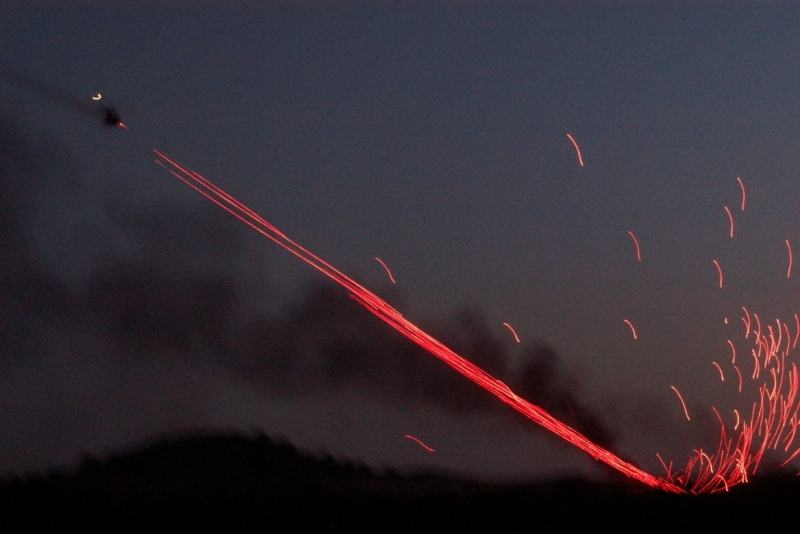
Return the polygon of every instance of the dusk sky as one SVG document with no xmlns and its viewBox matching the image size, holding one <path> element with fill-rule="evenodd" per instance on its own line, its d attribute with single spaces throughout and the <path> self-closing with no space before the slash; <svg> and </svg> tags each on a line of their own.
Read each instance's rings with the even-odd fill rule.
<svg viewBox="0 0 800 534">
<path fill-rule="evenodd" d="M 694 448 L 715 446 L 716 424 L 709 406 L 748 408 L 750 398 L 736 394 L 726 338 L 744 343 L 740 307 L 795 324 L 800 269 L 787 279 L 787 239 L 800 251 L 800 184 L 796 170 L 800 98 L 800 6 L 791 2 L 551 2 L 0 2 L 0 472 L 16 472 L 77 462 L 84 453 L 100 455 L 170 432 L 213 428 L 263 431 L 300 446 L 381 467 L 425 466 L 483 477 L 533 478 L 573 472 L 600 477 L 608 472 L 574 448 L 515 414 L 362 310 L 320 275 L 233 219 L 152 163 L 156 147 L 215 180 L 288 234 L 388 300 L 408 317 L 582 430 L 593 425 L 620 454 L 655 472 L 657 451 L 681 464 Z M 120 113 L 129 130 L 104 127 L 101 119 L 79 111 L 98 93 Z M 402 436 L 413 433 L 438 450 L 431 456 Z M 36 82 L 79 103 L 74 106 L 33 89 Z M 670 385 L 680 389 L 694 418 L 688 423 Z M 375 255 L 387 261 L 399 283 L 391 286 Z M 582 168 L 566 133 L 574 135 L 586 161 Z M 643 261 L 638 263 L 628 229 L 640 240 Z M 747 187 L 747 210 L 742 211 L 738 175 Z M 512 323 L 523 342 L 518 346 L 502 323 Z M 729 379 L 722 383 L 712 361 L 722 363 Z M 726 205 L 734 217 L 735 239 L 730 239 Z M 724 268 L 724 287 L 720 290 L 714 259 Z M 636 341 L 624 318 L 636 325 Z"/>
</svg>

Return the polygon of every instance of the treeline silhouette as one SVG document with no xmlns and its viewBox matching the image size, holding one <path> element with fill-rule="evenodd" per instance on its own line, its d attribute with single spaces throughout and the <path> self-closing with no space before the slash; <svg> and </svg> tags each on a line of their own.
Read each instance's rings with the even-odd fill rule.
<svg viewBox="0 0 800 534">
<path fill-rule="evenodd" d="M 796 496 L 799 486 L 796 476 L 771 476 L 721 496 L 674 496 L 650 491 L 622 479 L 599 481 L 567 479 L 522 484 L 478 482 L 443 474 L 378 472 L 363 465 L 298 451 L 293 445 L 258 434 L 205 434 L 166 437 L 104 459 L 87 457 L 73 470 L 9 477 L 0 482 L 0 506 L 6 515 L 59 527 L 65 517 L 89 518 L 108 513 L 120 523 L 109 525 L 107 531 L 140 530 L 141 522 L 160 517 L 180 518 L 186 525 L 212 514 L 226 518 L 218 526 L 227 531 L 236 522 L 261 515 L 277 531 L 422 531 L 461 528 L 471 532 L 479 528 L 519 531 L 549 525 L 562 529 L 606 522 L 635 528 L 639 521 L 652 522 L 658 515 L 675 518 L 677 513 L 701 522 L 704 517 L 720 525 L 762 507 L 773 509 L 783 498 Z M 217 530 L 206 523 L 201 530 Z"/>
</svg>

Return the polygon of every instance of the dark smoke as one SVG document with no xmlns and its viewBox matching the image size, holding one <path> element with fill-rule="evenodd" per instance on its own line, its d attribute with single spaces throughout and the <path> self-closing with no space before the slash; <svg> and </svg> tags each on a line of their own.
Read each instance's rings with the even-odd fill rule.
<svg viewBox="0 0 800 534">
<path fill-rule="evenodd" d="M 27 143 L 7 118 L 0 120 L 0 275 L 3 304 L 0 308 L 0 340 L 4 378 L 0 383 L 0 398 L 7 398 L 26 388 L 10 378 L 24 376 L 33 383 L 31 407 L 23 420 L 50 421 L 38 431 L 63 437 L 78 428 L 96 432 L 97 418 L 81 419 L 77 406 L 108 404 L 108 398 L 88 391 L 82 399 L 59 395 L 64 381 L 86 382 L 78 362 L 91 362 L 94 379 L 112 399 L 129 398 L 132 408 L 110 415 L 134 427 L 138 410 L 147 411 L 166 429 L 176 410 L 189 410 L 188 419 L 203 419 L 192 405 L 167 404 L 159 397 L 149 398 L 142 383 L 149 375 L 129 378 L 131 368 L 161 370 L 177 363 L 200 369 L 210 362 L 226 367 L 242 381 L 271 395 L 287 398 L 315 395 L 317 391 L 360 391 L 383 403 L 421 402 L 449 410 L 455 418 L 467 413 L 487 412 L 537 429 L 368 314 L 341 290 L 322 281 L 308 285 L 300 294 L 279 306 L 257 307 L 270 290 L 255 294 L 251 283 L 232 267 L 247 253 L 241 227 L 207 204 L 149 206 L 109 199 L 104 207 L 87 208 L 80 187 L 68 188 L 55 168 L 65 166 L 49 144 Z M 419 322 L 450 346 L 507 382 L 512 388 L 605 444 L 612 435 L 591 409 L 578 399 L 576 382 L 563 372 L 557 352 L 545 344 L 534 345 L 512 363 L 506 332 L 488 324 L 479 311 L 467 308 L 452 314 L 450 319 L 433 318 Z M 103 231 L 125 236 L 132 254 L 110 248 L 90 265 L 88 278 L 79 283 L 66 282 L 57 268 L 41 257 L 49 245 L 37 239 L 37 221 L 58 202 L 69 202 L 76 208 L 110 214 Z M 27 430 L 22 426 L 6 430 L 3 443 L 12 443 Z M 36 438 L 41 447 L 58 447 L 58 439 L 44 434 Z M 75 228 L 76 237 L 100 230 Z M 89 244 L 75 240 L 73 253 Z M 92 355 L 88 361 L 77 350 Z"/>
</svg>

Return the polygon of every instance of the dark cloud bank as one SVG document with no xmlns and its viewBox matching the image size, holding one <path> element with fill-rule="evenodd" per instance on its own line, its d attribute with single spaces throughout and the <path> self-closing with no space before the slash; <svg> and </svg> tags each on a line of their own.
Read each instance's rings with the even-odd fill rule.
<svg viewBox="0 0 800 534">
<path fill-rule="evenodd" d="M 369 315 L 339 289 L 323 281 L 311 283 L 288 301 L 275 302 L 269 286 L 282 284 L 280 279 L 248 280 L 231 267 L 246 249 L 241 230 L 222 214 L 201 203 L 160 207 L 106 198 L 101 206 L 87 206 L 80 179 L 74 178 L 65 156 L 52 148 L 56 143 L 17 127 L 7 116 L 0 118 L 0 249 L 2 374 L 0 395 L 5 405 L 0 436 L 5 471 L 67 461 L 75 447 L 97 453 L 105 447 L 178 428 L 207 425 L 209 407 L 200 397 L 208 381 L 233 390 L 239 384 L 269 399 L 282 399 L 290 408 L 292 399 L 357 391 L 372 403 L 425 405 L 457 419 L 480 413 L 508 426 L 530 424 Z M 504 332 L 488 324 L 479 310 L 467 307 L 420 321 L 432 333 L 510 385 L 516 391 L 607 445 L 613 434 L 590 407 L 581 402 L 579 383 L 559 366 L 558 353 L 542 342 L 512 356 Z M 102 215 L 107 221 L 62 221 L 71 231 L 52 232 L 51 206 L 64 203 Z M 65 269 L 48 260 L 54 247 L 69 251 L 63 262 L 85 257 L 87 276 L 76 280 L 62 274 Z M 109 234 L 126 237 L 125 251 L 111 247 L 95 254 L 98 243 L 110 243 Z M 52 242 L 67 234 L 67 242 Z M 214 254 L 231 261 L 214 261 Z"/>
</svg>

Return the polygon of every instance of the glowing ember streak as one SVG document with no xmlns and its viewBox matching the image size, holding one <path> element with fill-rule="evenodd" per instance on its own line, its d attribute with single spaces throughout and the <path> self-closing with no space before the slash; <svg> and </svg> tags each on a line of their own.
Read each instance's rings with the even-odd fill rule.
<svg viewBox="0 0 800 534">
<path fill-rule="evenodd" d="M 518 344 L 521 342 L 519 337 L 513 326 L 506 322 L 503 322 L 502 325 L 506 327 L 511 333 Z"/>
<path fill-rule="evenodd" d="M 738 366 L 734 365 L 733 364 L 734 369 L 736 372 L 738 376 L 738 392 L 740 393 L 742 392 L 743 382 L 743 378 Z"/>
<path fill-rule="evenodd" d="M 724 210 L 726 213 L 728 217 L 729 221 L 729 235 L 730 239 L 734 239 L 734 221 L 733 216 L 729 207 L 728 206 L 724 206 Z"/>
<path fill-rule="evenodd" d="M 595 443 L 579 432 L 556 418 L 546 411 L 517 395 L 505 384 L 416 326 L 386 302 L 324 260 L 294 241 L 251 209 L 198 173 L 188 169 L 159 150 L 153 152 L 161 159 L 156 162 L 177 178 L 215 204 L 253 229 L 347 290 L 352 298 L 358 302 L 368 311 L 410 340 L 529 419 L 582 450 L 592 457 L 610 466 L 623 474 L 648 486 L 675 493 L 685 493 L 684 489 L 672 482 L 660 478 L 646 472 Z"/>
<path fill-rule="evenodd" d="M 733 409 L 733 411 L 736 417 L 736 422 L 734 428 L 734 430 L 738 430 L 741 420 L 740 415 L 737 409 Z"/>
<path fill-rule="evenodd" d="M 744 184 L 741 178 L 742 177 L 737 176 L 737 181 L 740 187 L 741 193 L 741 211 L 744 211 L 746 206 L 746 192 Z"/>
<path fill-rule="evenodd" d="M 628 230 L 629 235 L 633 241 L 635 247 L 637 260 L 640 262 L 642 261 L 641 251 L 639 242 L 637 237 L 633 231 L 632 230 Z"/>
<path fill-rule="evenodd" d="M 787 279 L 790 278 L 792 269 L 792 260 L 793 262 L 792 250 L 791 245 L 788 239 L 785 239 L 785 243 L 787 248 L 788 259 L 787 274 Z"/>
<path fill-rule="evenodd" d="M 127 130 L 129 130 L 129 128 L 123 123 L 125 122 L 119 122 L 118 124 L 117 122 L 117 127 Z"/>
<path fill-rule="evenodd" d="M 578 160 L 581 167 L 584 167 L 584 163 L 581 150 L 580 149 L 576 141 L 573 136 L 569 133 L 567 133 L 566 136 L 570 141 L 574 147 L 576 151 Z"/>
<path fill-rule="evenodd" d="M 373 258 L 382 266 L 386 273 L 389 279 L 392 284 L 396 284 L 396 280 L 393 275 L 386 263 L 380 258 L 376 256 L 376 257 Z"/>
<path fill-rule="evenodd" d="M 723 274 L 722 269 L 718 261 L 719 260 L 713 259 L 712 261 L 716 268 L 718 273 L 718 282 L 719 288 L 723 288 Z"/>
<path fill-rule="evenodd" d="M 626 319 L 622 320 L 627 324 L 631 331 L 632 336 L 634 340 L 638 340 L 637 332 L 634 326 L 630 320 Z"/>
<path fill-rule="evenodd" d="M 426 444 L 418 438 L 410 434 L 407 434 L 403 437 L 414 442 L 429 453 L 433 454 L 437 451 Z"/>
<path fill-rule="evenodd" d="M 796 312 L 794 315 L 796 328 L 796 332 L 794 340 L 792 344 L 792 349 L 796 348 L 798 341 L 798 337 L 800 337 L 800 318 Z"/>
<path fill-rule="evenodd" d="M 671 388 L 675 393 L 681 404 L 683 408 L 683 410 L 688 421 L 691 421 L 691 419 L 688 412 L 687 407 L 682 396 L 675 386 L 670 385 Z"/>
<path fill-rule="evenodd" d="M 735 347 L 733 343 L 729 338 L 727 342 L 731 350 L 732 360 L 732 364 L 736 364 L 736 351 Z"/>
<path fill-rule="evenodd" d="M 94 96 L 93 95 L 92 100 L 97 101 L 101 100 L 102 98 L 102 94 L 100 93 L 96 93 L 98 94 Z"/>
<path fill-rule="evenodd" d="M 721 381 L 724 382 L 725 380 L 723 371 L 721 367 L 716 361 L 712 362 L 712 365 L 716 367 L 719 373 Z"/>
</svg>

